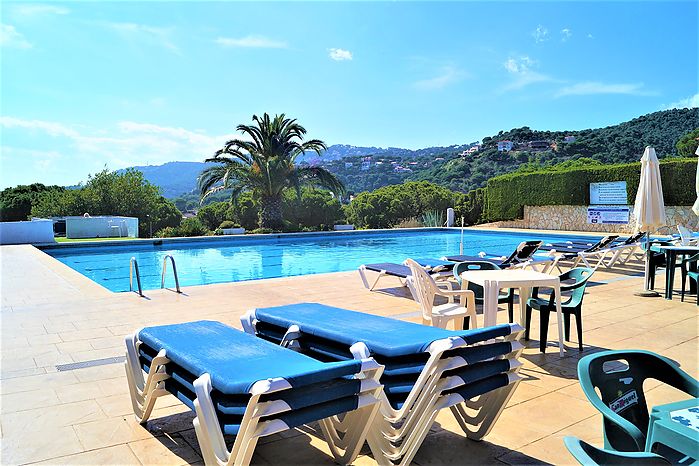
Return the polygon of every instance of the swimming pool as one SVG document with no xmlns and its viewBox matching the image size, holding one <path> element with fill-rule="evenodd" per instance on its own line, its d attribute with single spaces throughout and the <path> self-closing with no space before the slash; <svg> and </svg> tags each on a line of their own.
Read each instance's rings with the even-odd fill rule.
<svg viewBox="0 0 699 466">
<path fill-rule="evenodd" d="M 252 236 L 229 238 L 215 237 L 202 240 L 152 241 L 129 242 L 118 244 L 63 245 L 44 248 L 44 252 L 112 291 L 120 292 L 129 290 L 129 262 L 131 257 L 136 257 L 139 266 L 143 290 L 159 288 L 164 257 L 168 254 L 174 256 L 181 286 L 189 286 L 267 278 L 356 270 L 362 264 L 381 262 L 402 262 L 407 258 L 435 258 L 458 253 L 461 234 L 458 229 L 432 229 L 396 230 Z M 542 239 L 548 242 L 571 240 L 571 235 L 464 230 L 464 254 L 476 254 L 481 251 L 508 256 L 522 240 Z M 169 263 L 166 286 L 175 286 Z"/>
</svg>

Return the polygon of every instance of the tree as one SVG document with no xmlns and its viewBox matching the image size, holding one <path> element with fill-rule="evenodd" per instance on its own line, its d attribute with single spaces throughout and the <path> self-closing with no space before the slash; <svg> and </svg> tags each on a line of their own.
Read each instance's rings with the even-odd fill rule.
<svg viewBox="0 0 699 466">
<path fill-rule="evenodd" d="M 159 188 L 149 183 L 138 170 L 129 169 L 121 173 L 105 170 L 89 177 L 85 186 L 74 190 L 54 191 L 47 191 L 41 195 L 32 209 L 32 215 L 42 217 L 80 215 L 87 213 L 91 215 L 112 215 L 136 217 L 139 219 L 139 236 L 144 237 L 149 235 L 151 228 L 153 232 L 168 226 L 178 226 L 181 220 L 181 214 L 175 205 L 160 195 Z"/>
<path fill-rule="evenodd" d="M 250 141 L 237 138 L 229 141 L 211 158 L 205 160 L 217 164 L 205 169 L 199 177 L 198 184 L 202 200 L 212 194 L 225 189 L 232 189 L 231 199 L 234 203 L 243 192 L 251 192 L 260 205 L 260 214 L 259 223 L 262 228 L 280 229 L 283 225 L 282 208 L 282 200 L 285 190 L 292 188 L 299 192 L 304 185 L 326 188 L 337 194 L 345 193 L 344 185 L 331 173 L 322 167 L 296 165 L 296 158 L 307 152 L 314 152 L 318 154 L 328 148 L 322 140 L 314 139 L 303 142 L 307 130 L 293 119 L 285 118 L 284 114 L 276 115 L 272 120 L 266 112 L 260 119 L 256 114 L 252 118 L 254 125 L 238 125 L 237 130 L 250 137 Z"/>
<path fill-rule="evenodd" d="M 65 188 L 58 186 L 46 186 L 40 183 L 34 183 L 30 185 L 19 185 L 15 187 L 4 189 L 0 194 L 0 221 L 19 221 L 28 220 L 31 213 L 32 206 L 37 203 L 40 196 L 44 193 L 50 191 L 63 191 Z"/>
<path fill-rule="evenodd" d="M 677 151 L 680 156 L 689 157 L 694 156 L 699 145 L 699 127 L 681 137 L 678 141 L 676 145 Z"/>
</svg>

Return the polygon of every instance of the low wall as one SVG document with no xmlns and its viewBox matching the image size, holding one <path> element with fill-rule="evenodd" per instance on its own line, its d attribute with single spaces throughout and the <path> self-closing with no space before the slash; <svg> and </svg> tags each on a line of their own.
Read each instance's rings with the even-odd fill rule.
<svg viewBox="0 0 699 466">
<path fill-rule="evenodd" d="M 132 217 L 109 216 L 81 217 L 66 217 L 66 237 L 70 239 L 91 238 L 126 237 L 130 237 L 134 238 L 138 237 L 138 218 Z"/>
<path fill-rule="evenodd" d="M 53 221 L 49 220 L 39 219 L 40 220 L 12 222 L 0 222 L 0 244 L 6 245 L 13 244 L 28 244 L 51 243 L 55 242 L 54 238 Z"/>
<path fill-rule="evenodd" d="M 520 220 L 496 222 L 497 226 L 501 227 L 554 230 L 631 233 L 635 231 L 635 221 L 633 217 L 633 206 L 630 206 L 631 214 L 629 223 L 625 225 L 601 224 L 587 224 L 587 206 L 555 205 L 557 206 L 524 206 L 524 218 Z M 674 227 L 678 224 L 682 224 L 695 231 L 699 229 L 699 217 L 693 213 L 690 206 L 666 206 L 667 222 L 673 233 L 677 232 Z"/>
</svg>

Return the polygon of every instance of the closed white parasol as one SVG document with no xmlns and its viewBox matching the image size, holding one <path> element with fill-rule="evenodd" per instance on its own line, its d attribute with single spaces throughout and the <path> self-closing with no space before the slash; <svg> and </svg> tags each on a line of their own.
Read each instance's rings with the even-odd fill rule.
<svg viewBox="0 0 699 466">
<path fill-rule="evenodd" d="M 641 167 L 640 180 L 634 207 L 634 215 L 636 222 L 636 229 L 639 231 L 647 231 L 646 237 L 648 242 L 652 232 L 661 227 L 666 225 L 666 218 L 659 163 L 654 148 L 647 146 L 641 159 Z M 645 284 L 644 291 L 649 293 L 649 278 L 650 245 L 647 243 L 647 249 L 645 273 Z"/>
</svg>

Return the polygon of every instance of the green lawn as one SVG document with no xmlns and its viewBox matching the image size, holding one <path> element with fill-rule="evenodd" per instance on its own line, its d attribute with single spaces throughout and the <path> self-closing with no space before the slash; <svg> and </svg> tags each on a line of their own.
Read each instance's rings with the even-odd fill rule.
<svg viewBox="0 0 699 466">
<path fill-rule="evenodd" d="M 70 239 L 63 237 L 55 237 L 55 241 L 60 243 L 79 242 L 85 242 L 108 241 L 117 241 L 115 240 L 124 241 L 133 240 L 137 238 L 123 237 L 118 237 L 96 238 L 74 239 Z"/>
</svg>

